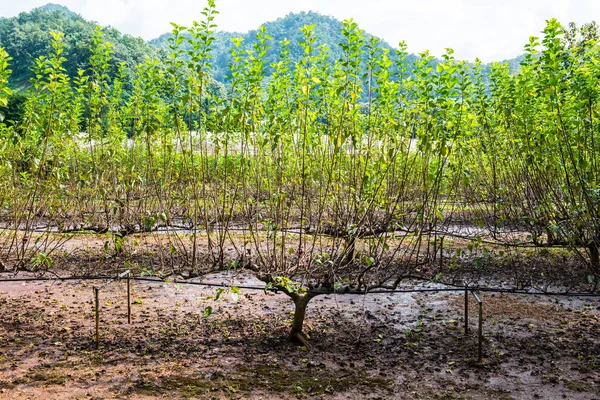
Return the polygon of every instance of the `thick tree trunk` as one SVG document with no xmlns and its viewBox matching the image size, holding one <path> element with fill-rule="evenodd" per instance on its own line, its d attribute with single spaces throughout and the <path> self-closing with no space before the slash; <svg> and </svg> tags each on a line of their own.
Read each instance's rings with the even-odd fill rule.
<svg viewBox="0 0 600 400">
<path fill-rule="evenodd" d="M 329 293 L 328 291 L 316 292 L 310 292 L 302 295 L 295 291 L 290 292 L 284 287 L 279 287 L 279 289 L 293 300 L 295 306 L 294 317 L 290 333 L 291 339 L 298 342 L 304 346 L 309 347 L 309 344 L 303 334 L 303 326 L 306 315 L 307 306 L 311 299 L 321 294 L 325 294 Z M 264 275 L 256 274 L 257 278 L 268 284 L 272 284 L 275 282 L 270 275 Z"/>
<path fill-rule="evenodd" d="M 310 293 L 304 295 L 300 295 L 296 293 L 290 295 L 294 301 L 295 307 L 294 318 L 292 323 L 291 336 L 292 339 L 297 341 L 308 348 L 309 344 L 304 337 L 303 332 L 303 326 L 306 314 L 307 305 L 312 298 L 316 296 L 316 294 Z"/>
<path fill-rule="evenodd" d="M 303 325 L 306 313 L 306 310 L 309 300 L 306 295 L 302 296 L 298 295 L 294 300 L 295 305 L 295 309 L 294 318 L 292 326 L 292 334 L 302 334 L 303 330 Z"/>
</svg>

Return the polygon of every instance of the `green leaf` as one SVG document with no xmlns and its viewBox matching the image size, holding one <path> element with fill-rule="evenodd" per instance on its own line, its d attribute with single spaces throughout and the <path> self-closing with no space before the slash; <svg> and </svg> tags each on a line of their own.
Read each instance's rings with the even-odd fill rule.
<svg viewBox="0 0 600 400">
<path fill-rule="evenodd" d="M 440 209 L 435 209 L 435 213 L 439 220 L 442 222 L 444 221 L 444 217 Z"/>
</svg>

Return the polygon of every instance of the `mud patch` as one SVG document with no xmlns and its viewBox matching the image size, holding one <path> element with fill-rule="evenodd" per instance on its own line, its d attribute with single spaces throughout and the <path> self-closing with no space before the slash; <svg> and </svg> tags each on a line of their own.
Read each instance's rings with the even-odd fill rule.
<svg viewBox="0 0 600 400">
<path fill-rule="evenodd" d="M 484 364 L 476 362 L 477 347 L 475 303 L 471 303 L 470 335 L 464 335 L 463 294 L 417 294 L 321 296 L 309 305 L 306 326 L 312 348 L 306 349 L 289 342 L 287 335 L 294 307 L 286 296 L 242 289 L 239 303 L 225 294 L 219 303 L 209 299 L 215 291 L 195 286 L 135 282 L 133 286 L 133 324 L 127 325 L 124 282 L 112 283 L 101 295 L 101 350 L 94 350 L 92 292 L 90 283 L 72 281 L 53 285 L 46 283 L 13 284 L 0 286 L 0 398 L 90 398 L 294 398 L 315 396 L 334 399 L 391 398 L 440 399 L 570 398 L 591 399 L 600 391 L 600 325 L 597 301 L 484 294 Z M 213 306 L 213 314 L 207 319 L 203 311 L 207 305 Z M 214 282 L 227 281 L 228 275 L 212 276 Z"/>
</svg>

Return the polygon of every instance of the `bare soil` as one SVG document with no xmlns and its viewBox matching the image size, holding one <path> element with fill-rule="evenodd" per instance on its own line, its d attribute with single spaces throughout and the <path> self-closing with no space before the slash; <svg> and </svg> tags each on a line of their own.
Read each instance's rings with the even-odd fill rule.
<svg viewBox="0 0 600 400">
<path fill-rule="evenodd" d="M 541 398 L 600 399 L 600 304 L 597 299 L 482 294 L 484 305 L 484 362 L 477 363 L 477 324 L 476 303 L 470 299 L 470 334 L 464 335 L 463 294 L 405 294 L 320 296 L 310 303 L 305 326 L 312 346 L 307 349 L 290 342 L 288 335 L 293 303 L 284 295 L 241 289 L 238 303 L 226 292 L 218 302 L 208 297 L 216 295 L 214 288 L 166 283 L 133 283 L 133 324 L 127 325 L 125 282 L 114 282 L 101 292 L 101 347 L 95 351 L 92 281 L 0 283 L 0 399 L 200 398 L 269 399 L 306 398 L 341 399 L 413 398 L 418 399 L 528 399 Z M 251 276 L 236 276 L 237 283 L 260 286 Z M 231 276 L 224 273 L 210 277 L 211 282 L 230 282 Z M 206 305 L 214 307 L 211 317 L 203 315 Z"/>
</svg>

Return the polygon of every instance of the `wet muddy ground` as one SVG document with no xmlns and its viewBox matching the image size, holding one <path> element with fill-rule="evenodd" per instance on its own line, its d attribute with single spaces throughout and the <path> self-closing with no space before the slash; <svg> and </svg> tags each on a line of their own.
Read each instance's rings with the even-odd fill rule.
<svg viewBox="0 0 600 400">
<path fill-rule="evenodd" d="M 133 324 L 127 325 L 126 283 L 114 282 L 101 292 L 101 343 L 99 351 L 94 346 L 93 282 L 56 282 L 0 283 L 0 398 L 9 399 L 198 398 L 262 398 L 385 399 L 389 398 L 442 399 L 600 399 L 600 303 L 598 299 L 484 294 L 484 363 L 477 363 L 477 326 L 476 303 L 471 299 L 470 335 L 464 335 L 464 295 L 457 293 L 354 295 L 319 296 L 310 303 L 305 327 L 312 345 L 308 349 L 288 341 L 288 332 L 293 310 L 291 301 L 284 295 L 242 289 L 237 303 L 228 292 L 214 302 L 215 289 L 169 283 L 133 283 Z M 252 277 L 236 277 L 237 282 L 260 286 Z M 211 277 L 211 281 L 232 283 L 225 274 Z M 208 318 L 203 312 L 208 305 L 214 310 Z"/>
</svg>

